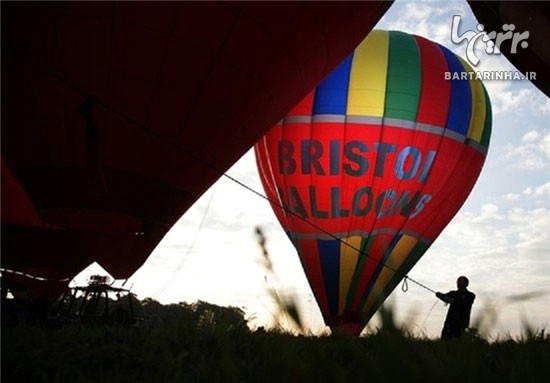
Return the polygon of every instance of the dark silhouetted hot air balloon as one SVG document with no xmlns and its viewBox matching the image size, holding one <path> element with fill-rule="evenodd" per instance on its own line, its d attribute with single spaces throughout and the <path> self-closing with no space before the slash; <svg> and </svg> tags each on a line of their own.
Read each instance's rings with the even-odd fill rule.
<svg viewBox="0 0 550 383">
<path fill-rule="evenodd" d="M 297 249 L 304 269 L 327 325 L 336 331 L 358 334 L 391 292 L 429 247 L 466 200 L 480 172 L 487 153 L 491 128 L 491 106 L 483 83 L 465 78 L 468 65 L 447 49 L 424 38 L 395 31 L 373 31 L 317 88 L 308 95 L 255 146 L 258 168 L 267 195 L 282 226 Z"/>
<path fill-rule="evenodd" d="M 532 83 L 550 98 L 550 46 L 547 42 L 547 38 L 550 34 L 550 8 L 546 2 L 526 0 L 522 1 L 508 1 L 504 0 L 488 1 L 479 1 L 473 0 L 468 3 L 477 20 L 484 26 L 484 31 L 488 33 L 496 32 L 491 39 L 496 42 L 497 34 L 509 34 L 504 31 L 503 26 L 513 25 L 516 33 L 529 33 L 526 43 L 517 49 L 512 49 L 512 38 L 508 35 L 501 44 L 499 51 L 522 73 L 530 72 L 534 74 L 529 76 Z"/>
<path fill-rule="evenodd" d="M 206 189 L 330 71 L 364 38 L 392 2 L 367 2 L 97 2 L 2 2 L 2 258 L 3 278 L 17 278 L 20 283 L 41 282 L 49 287 L 62 285 L 95 260 L 116 278 L 127 278 L 140 267 L 165 234 Z"/>
</svg>

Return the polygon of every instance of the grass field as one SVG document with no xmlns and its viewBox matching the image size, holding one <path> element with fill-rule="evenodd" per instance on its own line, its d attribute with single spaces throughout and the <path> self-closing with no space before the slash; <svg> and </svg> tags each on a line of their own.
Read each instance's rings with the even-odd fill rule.
<svg viewBox="0 0 550 383">
<path fill-rule="evenodd" d="M 359 338 L 340 335 L 315 337 L 299 336 L 277 331 L 249 331 L 239 309 L 222 308 L 204 303 L 192 305 L 182 304 L 164 306 L 149 300 L 144 306 L 144 321 L 138 326 L 75 323 L 61 326 L 28 325 L 2 326 L 2 382 L 286 382 L 445 382 L 550 382 L 550 337 L 543 332 L 528 332 L 519 339 L 505 339 L 489 342 L 477 336 L 468 335 L 459 340 L 442 341 L 411 336 L 391 326 L 386 326 L 374 334 Z"/>
</svg>

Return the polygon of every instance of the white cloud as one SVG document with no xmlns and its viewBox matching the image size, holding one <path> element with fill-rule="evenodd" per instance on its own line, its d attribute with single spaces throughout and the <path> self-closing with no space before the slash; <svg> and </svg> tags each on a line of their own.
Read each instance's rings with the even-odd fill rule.
<svg viewBox="0 0 550 383">
<path fill-rule="evenodd" d="M 534 195 L 539 196 L 546 196 L 546 195 L 550 196 L 550 182 L 548 182 L 536 188 L 534 192 Z"/>
<path fill-rule="evenodd" d="M 420 21 L 427 19 L 433 12 L 433 8 L 429 4 L 425 3 L 412 3 L 410 2 L 405 5 L 404 12 L 408 17 L 407 22 L 413 24 Z"/>
<path fill-rule="evenodd" d="M 521 144 L 509 144 L 504 147 L 505 153 L 505 157 L 510 160 L 515 168 L 532 171 L 540 171 L 549 167 L 550 151 L 550 133 L 543 136 L 539 133 L 534 131 L 530 131 L 523 136 L 521 140 Z"/>
<path fill-rule="evenodd" d="M 493 204 L 486 204 L 482 206 L 482 207 L 480 216 L 471 220 L 475 223 L 483 223 L 488 221 L 497 220 L 502 220 L 503 216 L 499 213 L 499 208 L 497 205 Z"/>
<path fill-rule="evenodd" d="M 519 200 L 520 196 L 519 194 L 515 193 L 508 193 L 504 195 L 502 197 L 504 200 L 512 202 L 515 201 Z"/>
<path fill-rule="evenodd" d="M 503 82 L 491 82 L 491 84 L 498 84 L 501 86 L 492 86 L 485 84 L 489 89 L 493 88 L 493 90 L 490 94 L 491 102 L 492 100 L 493 113 L 496 114 L 507 112 L 512 112 L 531 107 L 532 101 L 535 93 L 530 89 L 523 88 L 519 90 L 503 90 L 505 89 L 509 89 L 508 82 L 501 81 Z M 494 91 L 494 87 L 501 88 L 497 91 Z"/>
<path fill-rule="evenodd" d="M 525 143 L 531 143 L 537 141 L 538 138 L 539 140 L 540 134 L 538 131 L 534 130 L 532 130 L 522 136 L 521 141 Z"/>
<path fill-rule="evenodd" d="M 526 187 L 523 191 L 523 194 L 527 196 L 538 198 L 542 198 L 542 202 L 547 204 L 550 200 L 546 197 L 550 196 L 550 182 L 548 182 L 536 187 L 530 186 Z"/>
<path fill-rule="evenodd" d="M 477 216 L 471 213 L 460 213 L 447 233 L 445 239 L 458 244 L 467 239 L 469 243 L 467 252 L 473 257 L 484 257 L 483 261 L 496 265 L 502 262 L 503 255 L 516 262 L 516 267 L 521 267 L 528 270 L 531 264 L 536 263 L 542 268 L 546 269 L 550 268 L 550 258 L 546 257 L 550 250 L 550 212 L 549 208 L 512 208 L 504 211 L 492 203 L 482 206 L 481 212 Z M 531 274 L 546 278 L 547 274 L 530 269 Z M 463 248 L 457 248 L 454 252 L 464 252 Z M 500 265 L 500 269 L 506 265 Z"/>
<path fill-rule="evenodd" d="M 514 247 L 517 251 L 520 257 L 527 257 L 534 262 L 539 263 L 541 267 L 550 270 L 550 260 L 547 256 L 550 246 L 550 232 L 548 228 L 550 224 L 550 210 L 546 208 L 541 208 L 529 210 L 527 209 L 516 208 L 508 211 L 508 218 L 510 222 L 510 235 L 515 239 L 515 243 Z"/>
<path fill-rule="evenodd" d="M 539 148 L 540 150 L 546 157 L 550 159 L 550 134 L 546 134 L 542 139 L 539 144 Z"/>
<path fill-rule="evenodd" d="M 450 42 L 452 17 L 454 14 L 465 15 L 472 14 L 466 2 L 431 2 L 409 1 L 395 1 L 384 18 L 377 24 L 376 29 L 397 30 L 413 34 L 419 35 L 442 44 L 453 50 L 454 45 Z"/>
<path fill-rule="evenodd" d="M 527 170 L 536 171 L 540 170 L 547 166 L 547 165 L 543 160 L 527 147 L 521 146 L 510 150 L 509 154 L 514 157 L 518 160 L 517 167 L 523 169 Z"/>
</svg>

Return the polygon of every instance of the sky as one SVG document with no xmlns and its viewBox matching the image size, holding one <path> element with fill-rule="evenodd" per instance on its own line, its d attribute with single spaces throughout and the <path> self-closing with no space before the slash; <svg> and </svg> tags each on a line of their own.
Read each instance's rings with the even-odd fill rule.
<svg viewBox="0 0 550 383">
<path fill-rule="evenodd" d="M 459 274 L 470 278 L 470 288 L 477 296 L 473 309 L 471 325 L 488 338 L 519 337 L 526 328 L 550 330 L 550 184 L 550 100 L 528 81 L 490 80 L 484 82 L 492 102 L 493 120 L 491 143 L 484 167 L 477 182 L 465 204 L 410 272 L 409 277 L 436 291 L 451 291 Z M 141 298 L 151 297 L 162 303 L 194 302 L 199 300 L 243 309 L 252 326 L 278 326 L 290 330 L 290 321 L 278 319 L 274 296 L 295 300 L 307 334 L 318 335 L 328 332 L 300 264 L 297 253 L 282 229 L 266 200 L 223 175 L 181 218 L 160 243 L 145 264 L 124 284 Z M 466 45 L 451 42 L 452 15 L 462 15 L 461 31 L 474 30 L 478 24 L 465 1 L 409 1 L 397 0 L 374 28 L 397 30 L 419 35 L 442 44 L 460 56 L 466 58 Z M 415 333 L 433 338 L 438 337 L 448 308 L 427 290 L 409 281 L 407 292 L 398 286 L 386 301 L 392 306 L 396 322 L 405 325 Z M 264 195 L 252 150 L 244 155 L 226 174 Z M 475 51 L 480 60 L 477 71 L 516 71 L 503 55 L 486 53 L 479 45 Z M 263 230 L 272 267 L 267 266 L 255 233 L 256 226 Z M 82 284 L 90 274 L 102 272 L 101 267 L 94 264 L 77 276 L 71 284 Z M 380 322 L 376 314 L 364 332 L 374 331 Z"/>
</svg>

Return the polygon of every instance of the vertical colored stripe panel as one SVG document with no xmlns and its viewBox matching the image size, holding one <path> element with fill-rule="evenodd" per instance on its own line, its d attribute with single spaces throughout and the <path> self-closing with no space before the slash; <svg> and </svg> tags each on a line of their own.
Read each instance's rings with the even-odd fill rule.
<svg viewBox="0 0 550 383">
<path fill-rule="evenodd" d="M 388 257 L 385 262 L 386 267 L 381 270 L 362 310 L 363 311 L 369 311 L 369 309 L 376 306 L 388 296 L 390 292 L 387 289 L 388 283 L 396 274 L 395 270 L 399 270 L 401 266 L 418 241 L 413 237 L 404 234 L 399 240 Z M 399 275 L 396 277 L 401 278 L 405 275 Z M 387 293 L 387 295 L 382 292 Z"/>
<path fill-rule="evenodd" d="M 398 233 L 394 235 L 385 234 L 377 236 L 380 238 L 384 237 L 387 244 L 382 251 L 382 255 L 381 259 L 378 263 L 372 274 L 367 288 L 364 294 L 360 303 L 360 308 L 364 307 L 367 298 L 373 294 L 378 297 L 383 291 L 383 286 L 378 285 L 377 282 L 380 275 L 389 265 L 388 263 L 388 259 L 396 245 L 397 245 L 402 237 L 402 235 Z"/>
<path fill-rule="evenodd" d="M 416 120 L 421 88 L 421 68 L 418 48 L 415 39 L 411 36 L 402 32 L 390 31 L 389 38 L 388 75 L 387 84 L 386 103 L 385 108 L 384 117 L 414 121 Z"/>
<path fill-rule="evenodd" d="M 356 49 L 351 68 L 347 112 L 348 115 L 357 116 L 363 116 L 382 117 L 384 113 L 386 90 L 388 55 L 389 33 L 386 31 L 372 31 L 364 41 Z"/>
<path fill-rule="evenodd" d="M 470 80 L 469 84 L 471 88 L 472 100 L 472 113 L 468 133 L 468 138 L 477 142 L 481 141 L 482 134 L 485 123 L 486 108 L 485 95 L 482 83 L 478 80 Z M 461 59 L 463 66 L 467 72 L 472 72 L 473 70 L 465 60 Z"/>
<path fill-rule="evenodd" d="M 481 142 L 482 135 L 485 124 L 486 110 L 485 97 L 482 84 L 478 81 L 471 81 L 470 84 L 472 88 L 473 100 L 473 110 L 472 117 L 467 137 L 477 142 Z"/>
<path fill-rule="evenodd" d="M 349 80 L 350 70 L 353 57 L 352 53 L 334 70 L 329 74 L 317 88 L 315 95 L 313 106 L 313 115 L 326 114 L 330 114 L 345 115 L 347 106 L 347 99 Z"/>
<path fill-rule="evenodd" d="M 276 201 L 277 205 L 282 205 L 283 202 L 280 197 L 276 189 L 276 185 L 277 185 L 274 172 L 271 166 L 271 162 L 269 161 L 266 136 L 263 136 L 254 147 L 254 149 L 257 167 L 259 171 L 263 175 L 260 179 L 269 201 Z M 270 202 L 274 212 L 280 222 L 286 222 L 285 215 L 287 213 L 272 202 Z"/>
<path fill-rule="evenodd" d="M 425 39 L 418 36 L 414 36 L 420 52 L 422 73 L 422 86 L 417 118 L 418 123 L 426 124 L 443 128 L 445 127 L 447 119 L 450 101 L 451 84 L 444 76 L 438 75 L 447 71 L 447 66 L 443 54 L 436 45 Z"/>
<path fill-rule="evenodd" d="M 324 283 L 330 311 L 331 315 L 338 315 L 339 286 L 340 252 L 340 242 L 337 240 L 318 240 L 318 249 Z"/>
<path fill-rule="evenodd" d="M 370 237 L 364 238 L 361 243 L 359 258 L 359 261 L 353 276 L 350 287 L 350 291 L 348 294 L 346 301 L 346 308 L 357 308 L 357 312 L 359 307 L 359 306 L 355 304 L 356 301 L 361 294 L 361 291 L 359 287 L 361 283 L 362 270 L 364 269 L 368 259 L 370 250 L 374 241 L 375 235 L 371 235 Z"/>
<path fill-rule="evenodd" d="M 446 128 L 464 136 L 467 135 L 470 123 L 470 118 L 472 111 L 472 99 L 470 87 L 468 81 L 449 79 L 451 86 L 451 99 Z M 462 73 L 464 69 L 456 55 L 446 48 L 440 45 L 438 46 L 444 55 L 451 76 L 455 73 Z"/>
<path fill-rule="evenodd" d="M 323 274 L 320 262 L 318 251 L 317 240 L 307 240 L 297 240 L 295 245 L 299 253 L 303 268 L 306 274 L 308 280 L 323 316 L 326 322 L 330 318 L 325 315 L 329 312 L 329 305 L 324 286 Z"/>
<path fill-rule="evenodd" d="M 363 267 L 357 272 L 360 274 L 358 282 L 355 289 L 355 293 L 351 307 L 351 310 L 357 311 L 361 308 L 365 298 L 373 284 L 374 276 L 378 274 L 378 270 L 383 264 L 385 255 L 386 255 L 393 239 L 393 235 L 381 233 L 372 237 L 372 241 L 369 245 L 369 251 L 364 255 L 365 261 L 361 266 Z"/>
<path fill-rule="evenodd" d="M 339 298 L 339 315 L 341 315 L 345 309 L 347 296 L 349 291 L 354 272 L 357 266 L 362 237 L 358 236 L 354 236 L 342 239 L 340 254 L 340 275 Z"/>
</svg>

